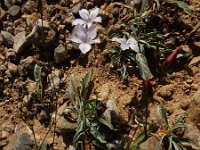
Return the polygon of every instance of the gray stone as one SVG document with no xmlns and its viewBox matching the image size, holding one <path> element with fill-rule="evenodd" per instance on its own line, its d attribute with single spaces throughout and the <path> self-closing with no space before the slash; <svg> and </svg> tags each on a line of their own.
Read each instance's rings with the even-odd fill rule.
<svg viewBox="0 0 200 150">
<path fill-rule="evenodd" d="M 145 141 L 141 143 L 138 149 L 139 150 L 155 150 L 156 147 L 158 143 L 159 142 L 157 138 L 153 136 L 150 137 Z M 162 150 L 164 149 L 159 149 Z"/>
<path fill-rule="evenodd" d="M 14 42 L 14 38 L 13 35 L 8 32 L 4 31 L 1 31 L 1 34 L 3 38 L 3 43 L 8 47 L 12 47 Z"/>
<path fill-rule="evenodd" d="M 7 8 L 11 7 L 13 4 L 13 0 L 4 0 L 4 3 Z"/>
<path fill-rule="evenodd" d="M 64 61 L 68 56 L 68 53 L 64 46 L 61 44 L 56 48 L 54 50 L 54 58 L 56 63 L 60 63 Z"/>
<path fill-rule="evenodd" d="M 30 150 L 34 148 L 34 143 L 31 139 L 29 135 L 30 134 L 24 133 L 18 133 L 20 134 L 15 136 L 15 137 L 8 146 L 5 147 L 4 150 Z"/>
<path fill-rule="evenodd" d="M 9 14 L 14 17 L 15 15 L 16 17 L 19 13 L 21 9 L 21 7 L 17 5 L 14 5 L 10 7 L 8 11 L 8 15 Z"/>
<path fill-rule="evenodd" d="M 80 8 L 81 10 L 82 4 L 81 3 L 77 3 L 79 4 L 74 5 L 72 9 L 72 13 L 75 15 L 78 15 Z"/>
<path fill-rule="evenodd" d="M 28 45 L 30 45 L 30 41 L 27 40 L 25 31 L 23 31 L 15 35 L 14 40 L 13 51 L 14 51 L 18 54 L 23 52 Z"/>
<path fill-rule="evenodd" d="M 32 57 L 33 56 L 30 56 L 25 59 L 21 60 L 18 66 L 18 72 L 20 76 L 23 76 L 32 74 L 33 76 L 33 72 L 35 63 Z"/>
<path fill-rule="evenodd" d="M 104 114 L 107 120 L 112 124 L 120 124 L 120 120 L 118 114 L 118 109 L 116 103 L 116 101 L 114 100 L 108 100 L 106 105 L 107 109 L 105 110 Z"/>
</svg>

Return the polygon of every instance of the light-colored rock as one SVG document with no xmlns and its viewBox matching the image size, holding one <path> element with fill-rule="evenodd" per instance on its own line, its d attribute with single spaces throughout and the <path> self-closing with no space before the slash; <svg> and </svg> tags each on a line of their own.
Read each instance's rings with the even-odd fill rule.
<svg viewBox="0 0 200 150">
<path fill-rule="evenodd" d="M 54 50 L 54 58 L 56 63 L 60 63 L 64 61 L 68 56 L 68 53 L 64 46 L 61 44 L 56 48 Z"/>
<path fill-rule="evenodd" d="M 31 43 L 27 40 L 25 31 L 23 31 L 15 35 L 14 40 L 13 51 L 14 51 L 18 54 L 23 52 L 25 49 L 25 48 Z"/>
<path fill-rule="evenodd" d="M 118 114 L 118 109 L 116 103 L 116 101 L 114 100 L 108 100 L 106 104 L 107 109 L 105 110 L 104 115 L 108 121 L 112 124 L 120 124 L 120 120 Z"/>
<path fill-rule="evenodd" d="M 48 80 L 51 86 L 48 88 L 53 88 L 55 87 L 53 86 L 58 87 L 61 81 L 59 75 L 60 75 L 60 71 L 57 69 L 53 71 L 52 70 L 51 74 L 48 75 Z"/>
<path fill-rule="evenodd" d="M 57 132 L 61 134 L 65 134 L 70 132 L 74 132 L 75 131 L 77 127 L 77 123 L 75 122 L 71 122 L 69 118 L 68 120 L 64 115 L 64 111 L 67 107 L 67 104 L 66 103 L 64 104 L 59 108 L 58 109 L 57 124 Z"/>
<path fill-rule="evenodd" d="M 8 32 L 4 31 L 1 31 L 1 35 L 3 38 L 3 43 L 8 47 L 12 47 L 14 42 L 14 38 L 13 35 Z"/>
<path fill-rule="evenodd" d="M 191 124 L 186 124 L 187 128 L 187 129 L 184 135 L 185 138 L 189 138 L 193 140 L 199 145 L 200 145 L 200 138 L 199 134 L 200 136 L 200 131 L 195 125 Z M 200 150 L 200 147 L 199 148 Z"/>
<path fill-rule="evenodd" d="M 200 109 L 200 90 L 199 90 L 193 95 L 192 100 L 194 101 L 192 101 L 194 106 L 197 107 L 199 107 Z"/>
<path fill-rule="evenodd" d="M 157 92 L 158 96 L 159 96 L 163 98 L 165 99 L 163 100 L 169 100 L 173 94 L 174 92 L 175 85 L 169 84 L 171 85 L 162 86 Z"/>
<path fill-rule="evenodd" d="M 4 150 L 30 150 L 34 148 L 34 143 L 31 139 L 29 135 L 30 134 L 24 133 L 20 133 L 13 138 L 15 139 L 12 139 L 8 146 L 5 147 Z"/>
<path fill-rule="evenodd" d="M 138 149 L 139 150 L 155 150 L 155 148 L 157 145 L 159 141 L 158 140 L 158 139 L 152 136 L 150 137 L 145 141 L 141 143 Z M 162 150 L 164 149 L 159 149 Z"/>
<path fill-rule="evenodd" d="M 102 99 L 104 100 L 108 100 L 110 92 L 110 87 L 109 83 L 106 83 L 102 85 L 99 92 L 98 96 Z"/>
<path fill-rule="evenodd" d="M 16 17 L 19 13 L 21 9 L 21 7 L 17 5 L 14 5 L 10 7 L 8 11 L 8 15 L 9 14 L 14 17 L 15 15 Z"/>
<path fill-rule="evenodd" d="M 13 75 L 16 75 L 18 73 L 17 69 L 17 65 L 14 64 L 10 62 L 8 62 L 8 66 L 7 64 L 9 72 Z"/>
<path fill-rule="evenodd" d="M 200 56 L 196 56 L 198 57 L 194 57 L 190 62 L 188 66 L 190 67 L 195 66 L 197 66 L 200 62 Z"/>
<path fill-rule="evenodd" d="M 33 76 L 34 67 L 35 63 L 32 57 L 33 56 L 30 56 L 25 59 L 21 60 L 18 66 L 18 72 L 20 76 L 29 75 L 27 74 L 31 75 L 32 74 Z"/>
</svg>

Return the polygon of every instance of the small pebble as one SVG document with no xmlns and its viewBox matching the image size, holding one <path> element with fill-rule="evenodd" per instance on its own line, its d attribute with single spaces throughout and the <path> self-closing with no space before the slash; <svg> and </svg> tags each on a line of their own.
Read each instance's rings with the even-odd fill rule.
<svg viewBox="0 0 200 150">
<path fill-rule="evenodd" d="M 181 102 L 180 105 L 181 109 L 186 110 L 188 110 L 189 106 L 190 108 L 190 103 L 188 102 Z"/>
<path fill-rule="evenodd" d="M 168 115 L 169 115 L 173 114 L 174 110 L 174 108 L 170 107 L 166 109 L 168 110 L 167 111 Z"/>
<path fill-rule="evenodd" d="M 197 91 L 199 87 L 199 85 L 197 84 L 192 84 L 191 87 L 191 89 Z"/>
<path fill-rule="evenodd" d="M 14 17 L 14 16 L 18 15 L 21 9 L 21 7 L 17 5 L 14 5 L 10 7 L 8 11 L 8 15 L 9 14 Z"/>
<path fill-rule="evenodd" d="M 188 84 L 192 84 L 193 80 L 191 79 L 187 79 L 186 82 Z"/>
</svg>

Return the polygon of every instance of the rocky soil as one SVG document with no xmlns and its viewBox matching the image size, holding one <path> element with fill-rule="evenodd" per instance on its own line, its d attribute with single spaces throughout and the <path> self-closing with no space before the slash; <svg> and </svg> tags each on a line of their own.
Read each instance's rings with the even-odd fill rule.
<svg viewBox="0 0 200 150">
<path fill-rule="evenodd" d="M 1 0 L 0 3 L 0 149 L 11 150 L 30 150 L 35 148 L 35 140 L 39 146 L 42 143 L 40 149 L 47 150 L 52 144 L 54 133 L 55 133 L 54 149 L 60 150 L 69 149 L 72 143 L 72 139 L 77 125 L 65 119 L 63 112 L 69 105 L 69 101 L 66 95 L 66 90 L 69 84 L 69 78 L 71 74 L 75 74 L 79 80 L 91 69 L 93 73 L 94 93 L 98 93 L 99 97 L 106 106 L 107 103 L 107 109 L 112 109 L 118 116 L 115 121 L 116 127 L 121 128 L 121 134 L 125 135 L 131 138 L 135 131 L 137 126 L 133 119 L 135 115 L 143 115 L 143 110 L 138 104 L 141 97 L 142 87 L 143 82 L 139 75 L 139 71 L 134 69 L 135 72 L 128 75 L 125 81 L 121 81 L 117 72 L 111 64 L 109 51 L 110 43 L 108 39 L 108 32 L 111 28 L 118 28 L 117 23 L 124 21 L 129 21 L 130 13 L 127 8 L 120 5 L 110 5 L 115 1 L 109 0 L 49 0 L 43 1 L 43 17 L 38 13 L 36 1 L 30 0 Z M 160 14 L 149 19 L 149 30 L 156 30 L 165 35 L 164 41 L 166 45 L 173 49 L 180 46 L 190 55 L 184 61 L 180 63 L 161 80 L 153 79 L 154 92 L 153 99 L 149 107 L 149 121 L 155 121 L 157 117 L 156 112 L 156 108 L 159 100 L 163 100 L 169 116 L 169 121 L 173 122 L 178 115 L 184 115 L 186 124 L 189 128 L 184 134 L 196 141 L 200 145 L 200 40 L 200 0 L 185 0 L 189 5 L 192 12 L 191 17 L 179 10 L 173 8 L 166 13 L 167 10 L 161 9 Z M 79 17 L 79 10 L 83 8 L 88 9 L 93 9 L 96 5 L 100 8 L 100 15 L 102 18 L 102 23 L 97 25 L 99 37 L 104 40 L 101 44 L 96 45 L 91 52 L 84 56 L 80 55 L 80 51 L 75 44 L 70 41 L 69 37 L 72 33 L 73 28 L 71 24 L 74 19 Z M 34 68 L 35 64 L 41 62 L 49 62 L 49 67 L 43 68 L 42 75 L 45 80 L 44 95 L 45 102 L 40 102 L 36 98 L 38 87 L 37 83 L 34 78 Z M 140 149 L 154 149 L 155 140 L 150 139 L 141 144 Z M 118 2 L 135 8 L 141 1 L 123 0 Z M 38 26 L 42 29 L 45 35 L 43 39 L 39 36 Z M 57 117 L 57 126 L 54 131 L 53 125 L 55 116 Z M 126 30 L 126 27 L 119 27 L 120 30 Z M 53 85 L 49 77 L 51 77 L 55 85 Z M 56 103 L 58 110 L 54 109 Z M 106 6 L 113 6 L 109 8 Z"/>
</svg>

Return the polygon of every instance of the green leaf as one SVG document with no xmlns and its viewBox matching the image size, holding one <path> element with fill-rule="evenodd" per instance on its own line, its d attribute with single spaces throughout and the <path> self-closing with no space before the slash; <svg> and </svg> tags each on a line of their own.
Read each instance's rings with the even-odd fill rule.
<svg viewBox="0 0 200 150">
<path fill-rule="evenodd" d="M 156 149 L 154 150 L 161 150 L 162 148 L 163 139 L 162 137 L 156 146 Z"/>
<path fill-rule="evenodd" d="M 139 125 L 143 127 L 146 125 L 146 121 L 138 118 L 139 117 L 135 116 L 135 122 Z M 148 123 L 147 121 L 147 125 L 150 125 L 149 121 Z"/>
<path fill-rule="evenodd" d="M 103 144 L 108 143 L 105 141 L 105 137 L 100 133 L 102 132 L 99 132 L 99 128 L 97 124 L 96 123 L 92 123 L 90 127 L 90 133 L 92 134 L 96 141 L 100 142 L 101 143 L 105 143 Z"/>
<path fill-rule="evenodd" d="M 72 93 L 71 89 L 72 90 L 70 86 L 67 91 L 67 96 L 73 105 L 75 106 L 75 105 L 74 96 L 73 98 L 71 91 Z"/>
<path fill-rule="evenodd" d="M 158 107 L 157 108 L 157 113 L 158 115 L 162 120 L 164 122 L 167 129 L 169 128 L 169 126 L 168 122 L 166 109 L 165 109 L 162 101 L 160 101 L 160 103 Z"/>
<path fill-rule="evenodd" d="M 78 142 L 76 141 L 80 141 L 79 140 L 85 133 L 84 127 L 84 123 L 82 120 L 78 126 L 77 130 L 73 138 L 73 142 L 74 144 Z"/>
<path fill-rule="evenodd" d="M 34 69 L 34 77 L 36 82 L 37 82 L 41 81 L 41 77 L 42 67 L 37 64 L 35 64 Z"/>
<path fill-rule="evenodd" d="M 140 14 L 142 14 L 144 12 L 145 8 L 148 3 L 148 0 L 142 0 L 142 6 L 141 4 Z"/>
<path fill-rule="evenodd" d="M 87 93 L 87 89 L 89 85 L 90 81 L 91 83 L 91 79 L 92 73 L 91 72 L 87 73 L 84 77 L 81 82 L 81 95 L 84 99 Z"/>
<path fill-rule="evenodd" d="M 101 117 L 99 118 L 99 122 L 106 126 L 107 127 L 112 130 L 114 130 L 114 128 L 112 124 L 108 122 L 105 118 Z"/>
<path fill-rule="evenodd" d="M 141 53 L 137 53 L 136 56 L 136 62 L 138 66 L 140 72 L 140 76 L 141 76 L 143 80 L 147 80 L 151 75 L 151 74 L 147 61 L 146 57 Z"/>
<path fill-rule="evenodd" d="M 114 55 L 111 57 L 111 61 L 114 67 L 118 67 L 120 64 L 120 56 L 118 55 Z"/>
<path fill-rule="evenodd" d="M 172 132 L 176 129 L 179 128 L 187 128 L 185 127 L 187 126 L 182 123 L 177 123 L 173 125 L 172 126 L 169 131 Z"/>
<path fill-rule="evenodd" d="M 184 146 L 192 149 L 193 150 L 199 150 L 200 148 L 200 147 L 197 143 L 192 140 L 188 138 L 182 138 L 178 140 L 180 144 Z"/>
<path fill-rule="evenodd" d="M 169 146 L 168 150 L 172 150 L 172 144 L 173 140 L 171 135 L 168 139 L 169 139 Z"/>
<path fill-rule="evenodd" d="M 180 146 L 173 141 L 172 142 L 175 150 L 183 150 Z"/>
<path fill-rule="evenodd" d="M 70 78 L 70 83 L 72 88 L 76 95 L 78 95 L 78 92 L 77 87 L 75 83 L 75 77 L 73 73 Z"/>
<path fill-rule="evenodd" d="M 186 13 L 189 15 L 193 14 L 192 13 L 188 5 L 189 4 L 184 3 L 186 2 L 178 1 L 170 1 L 169 3 L 180 8 Z"/>
<path fill-rule="evenodd" d="M 114 47 L 109 48 L 109 51 L 113 54 L 119 54 L 120 52 L 120 51 L 119 47 L 116 46 Z"/>
<path fill-rule="evenodd" d="M 120 79 L 123 80 L 124 80 L 126 76 L 127 68 L 125 64 L 123 64 L 122 68 L 118 69 L 120 72 Z"/>
<path fill-rule="evenodd" d="M 137 150 L 138 146 L 144 141 L 145 137 L 145 132 L 144 131 L 142 132 L 138 135 L 137 135 L 136 139 L 132 142 L 128 150 Z"/>
</svg>

